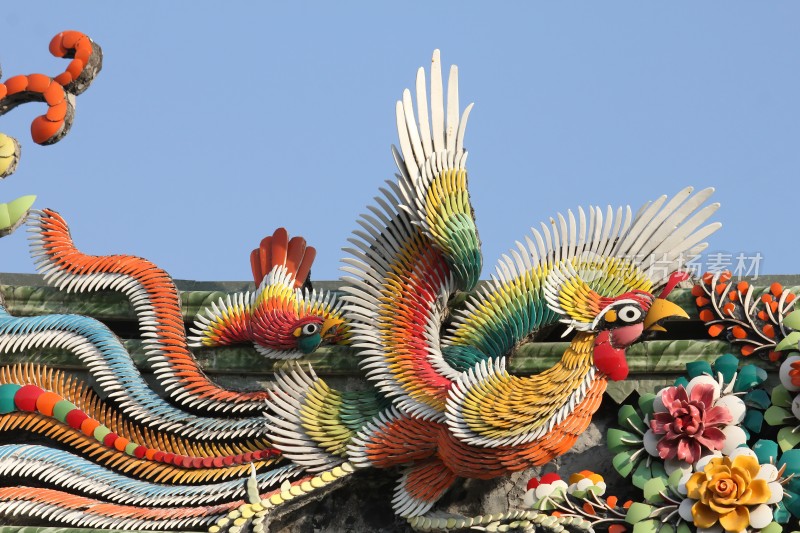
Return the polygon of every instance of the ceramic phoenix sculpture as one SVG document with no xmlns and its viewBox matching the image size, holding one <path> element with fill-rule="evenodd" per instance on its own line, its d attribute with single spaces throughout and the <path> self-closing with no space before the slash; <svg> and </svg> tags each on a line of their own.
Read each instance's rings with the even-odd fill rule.
<svg viewBox="0 0 800 533">
<path fill-rule="evenodd" d="M 460 110 L 456 67 L 450 70 L 446 97 L 438 51 L 433 54 L 429 89 L 424 69 L 418 71 L 415 101 L 406 90 L 396 109 L 400 148 L 392 152 L 399 171 L 359 220 L 343 269 L 342 296 L 308 289 L 306 282 L 315 253 L 304 241 L 279 230 L 263 241 L 251 256 L 256 291 L 227 296 L 198 316 L 187 335 L 178 291 L 168 274 L 146 259 L 124 255 L 90 256 L 76 248 L 64 217 L 48 208 L 29 215 L 32 255 L 46 282 L 65 291 L 118 291 L 130 299 L 161 394 L 143 378 L 123 344 L 104 324 L 90 317 L 71 314 L 15 317 L 0 307 L 0 356 L 37 348 L 60 348 L 73 352 L 93 377 L 94 386 L 42 364 L 12 364 L 0 368 L 0 429 L 7 438 L 22 429 L 36 440 L 0 445 L 0 474 L 18 483 L 0 489 L 0 512 L 71 526 L 155 529 L 263 529 L 273 508 L 367 467 L 401 469 L 392 506 L 415 527 L 449 529 L 484 523 L 478 518 L 431 519 L 428 513 L 458 478 L 492 478 L 549 462 L 569 450 L 597 412 L 607 381 L 627 378 L 626 350 L 671 317 L 687 317 L 682 309 L 664 298 L 688 276 L 680 271 L 683 261 L 705 249 L 705 239 L 721 226 L 707 221 L 719 205 L 706 203 L 712 192 L 686 189 L 642 206 L 634 215 L 630 208 L 581 208 L 543 223 L 499 261 L 492 281 L 479 286 L 483 257 L 467 186 L 465 132 L 471 106 Z M 265 358 L 296 359 L 327 343 L 349 344 L 365 375 L 364 389 L 338 391 L 298 364 L 288 363 L 268 391 L 241 393 L 216 384 L 204 374 L 190 348 L 250 342 Z M 529 378 L 512 375 L 506 366 L 516 347 L 542 329 L 560 322 L 573 337 L 558 363 Z M 78 45 L 64 38 L 54 51 L 67 56 Z M 11 89 L 0 95 L 0 110 L 8 105 Z M 557 529 L 570 521 L 553 518 L 547 527 Z M 531 511 L 528 521 L 550 518 Z M 464 305 L 453 303 L 468 292 Z M 84 69 L 70 74 L 80 80 Z"/>
</svg>

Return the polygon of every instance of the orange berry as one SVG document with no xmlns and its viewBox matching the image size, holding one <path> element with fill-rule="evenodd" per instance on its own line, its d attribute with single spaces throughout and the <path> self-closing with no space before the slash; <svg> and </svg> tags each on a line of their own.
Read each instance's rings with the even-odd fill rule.
<svg viewBox="0 0 800 533">
<path fill-rule="evenodd" d="M 702 286 L 698 285 L 694 285 L 691 290 L 691 294 L 696 297 L 699 297 L 705 295 L 705 292 Z"/>
<path fill-rule="evenodd" d="M 732 328 L 732 332 L 733 336 L 737 339 L 743 339 L 747 338 L 747 333 L 743 327 L 737 325 Z"/>
<path fill-rule="evenodd" d="M 765 335 L 766 335 L 771 338 L 774 338 L 775 334 L 775 332 L 774 327 L 770 324 L 766 324 L 762 329 Z"/>
<path fill-rule="evenodd" d="M 715 292 L 719 295 L 722 295 L 725 291 L 728 285 L 724 283 L 720 283 L 722 284 L 718 284 L 715 288 Z"/>
<path fill-rule="evenodd" d="M 756 348 L 752 345 L 748 345 L 741 346 L 741 352 L 743 356 L 751 356 L 755 349 Z"/>
<path fill-rule="evenodd" d="M 719 324 L 715 324 L 711 326 L 710 326 L 708 330 L 710 336 L 713 337 L 718 337 L 724 330 L 725 329 L 723 325 Z"/>
<path fill-rule="evenodd" d="M 699 313 L 699 317 L 702 321 L 707 322 L 714 320 L 715 317 L 713 312 L 712 311 L 708 309 L 704 309 Z"/>
<path fill-rule="evenodd" d="M 770 285 L 770 292 L 776 297 L 780 296 L 783 291 L 783 286 L 779 283 L 776 282 Z"/>
<path fill-rule="evenodd" d="M 739 297 L 739 293 L 736 291 L 730 291 L 728 295 L 729 299 L 732 301 L 738 301 Z"/>
<path fill-rule="evenodd" d="M 749 287 L 749 283 L 745 281 L 740 281 L 737 285 L 737 289 L 740 293 L 744 294 L 748 291 Z"/>
</svg>

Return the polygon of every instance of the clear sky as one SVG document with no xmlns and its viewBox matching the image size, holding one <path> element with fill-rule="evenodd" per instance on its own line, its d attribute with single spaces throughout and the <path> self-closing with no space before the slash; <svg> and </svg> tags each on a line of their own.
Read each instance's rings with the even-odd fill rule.
<svg viewBox="0 0 800 533">
<path fill-rule="evenodd" d="M 280 225 L 319 248 L 313 278 L 334 280 L 356 218 L 394 169 L 389 147 L 395 142 L 394 103 L 413 82 L 417 66 L 428 65 L 433 48 L 441 48 L 443 63 L 460 65 L 461 103 L 475 102 L 466 135 L 471 190 L 487 268 L 535 223 L 579 205 L 638 204 L 689 185 L 716 187 L 723 227 L 711 240 L 711 251 L 762 257 L 761 273 L 799 273 L 800 255 L 794 234 L 800 183 L 800 4 L 784 2 L 528 2 L 524 3 L 412 2 L 36 2 L 5 2 L 0 13 L 0 61 L 4 79 L 17 74 L 60 73 L 67 63 L 48 56 L 49 39 L 69 28 L 85 32 L 104 48 L 104 68 L 93 86 L 79 97 L 73 131 L 57 145 L 40 148 L 29 139 L 29 123 L 44 107 L 30 103 L 0 118 L 0 129 L 24 143 L 19 171 L 0 185 L 0 202 L 31 192 L 40 195 L 35 206 L 56 208 L 69 221 L 78 246 L 90 254 L 131 253 L 151 259 L 179 279 L 240 280 L 249 278 L 249 250 Z M 23 231 L 0 241 L 1 272 L 33 272 Z"/>
</svg>

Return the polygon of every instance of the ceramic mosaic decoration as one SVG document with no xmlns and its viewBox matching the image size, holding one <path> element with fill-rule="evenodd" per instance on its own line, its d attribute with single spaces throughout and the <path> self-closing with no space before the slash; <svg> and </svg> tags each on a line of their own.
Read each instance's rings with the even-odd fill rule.
<svg viewBox="0 0 800 533">
<path fill-rule="evenodd" d="M 683 263 L 700 253 L 720 224 L 710 221 L 719 204 L 709 203 L 713 190 L 682 190 L 639 207 L 578 208 L 545 220 L 500 258 L 490 282 L 478 283 L 484 261 L 467 179 L 466 125 L 472 106 L 459 106 L 457 68 L 452 66 L 445 84 L 438 50 L 428 71 L 418 69 L 414 95 L 407 89 L 395 109 L 400 148 L 392 150 L 399 174 L 386 182 L 352 234 L 338 293 L 313 288 L 309 275 L 316 253 L 303 239 L 280 228 L 261 242 L 249 257 L 256 290 L 228 294 L 187 318 L 180 294 L 170 275 L 148 260 L 127 255 L 87 255 L 74 241 L 65 218 L 54 209 L 31 210 L 32 197 L 0 205 L 0 232 L 9 233 L 27 219 L 33 260 L 45 282 L 63 292 L 122 294 L 133 311 L 154 380 L 146 380 L 128 348 L 105 323 L 85 313 L 14 316 L 0 305 L 0 436 L 0 476 L 15 482 L 0 485 L 0 516 L 73 527 L 160 530 L 265 531 L 274 509 L 344 481 L 357 482 L 360 469 L 384 469 L 397 479 L 391 507 L 410 527 L 427 532 L 474 528 L 491 531 L 780 531 L 800 514 L 798 473 L 800 355 L 783 356 L 800 342 L 800 315 L 791 311 L 795 295 L 779 286 L 756 298 L 750 285 L 730 281 L 730 275 L 704 276 L 692 293 L 712 336 L 729 335 L 745 356 L 760 354 L 780 366 L 781 386 L 768 390 L 767 371 L 726 354 L 713 363 L 689 362 L 686 376 L 653 394 L 645 392 L 619 409 L 618 424 L 606 433 L 614 468 L 625 481 L 619 488 L 592 470 L 544 474 L 528 481 L 523 500 L 505 513 L 473 516 L 446 514 L 435 507 L 461 479 L 493 479 L 552 462 L 571 449 L 599 409 L 609 383 L 628 378 L 628 351 L 674 318 L 688 318 L 687 310 L 667 298 L 679 284 L 689 282 Z M 82 33 L 65 31 L 50 43 L 53 55 L 73 59 L 59 76 L 15 76 L 0 84 L 0 114 L 31 100 L 49 107 L 32 125 L 33 141 L 47 145 L 64 137 L 74 116 L 74 101 L 100 70 L 101 49 Z M 263 359 L 283 362 L 274 381 L 258 391 L 240 392 L 217 383 L 204 372 L 195 351 L 234 344 L 252 347 Z M 363 376 L 360 386 L 339 390 L 296 360 L 329 345 L 345 346 Z M 521 344 L 556 326 L 567 342 L 550 367 L 532 375 L 514 375 L 510 359 Z M 56 348 L 72 353 L 90 377 L 87 381 L 35 359 L 39 350 Z M 19 159 L 19 143 L 0 135 L 0 175 L 10 175 Z M 617 497 L 617 489 L 633 484 L 639 499 Z M 23 363 L 10 361 L 18 353 L 31 356 Z"/>
</svg>

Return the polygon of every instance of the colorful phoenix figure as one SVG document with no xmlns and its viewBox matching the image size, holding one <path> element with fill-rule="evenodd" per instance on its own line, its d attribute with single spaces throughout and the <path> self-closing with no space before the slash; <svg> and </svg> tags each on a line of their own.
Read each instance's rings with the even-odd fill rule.
<svg viewBox="0 0 800 533">
<path fill-rule="evenodd" d="M 289 239 L 285 229 L 279 228 L 273 235 L 263 239 L 259 247 L 251 252 L 251 265 L 256 289 L 255 293 L 246 292 L 227 296 L 196 317 L 195 326 L 192 330 L 195 336 L 190 337 L 190 345 L 200 347 L 224 346 L 251 341 L 258 352 L 270 358 L 291 359 L 312 353 L 323 342 L 334 344 L 342 341 L 345 333 L 340 307 L 330 292 L 308 290 L 308 277 L 316 252 L 301 236 Z"/>
<path fill-rule="evenodd" d="M 399 171 L 396 181 L 388 181 L 370 214 L 363 216 L 343 271 L 344 313 L 366 377 L 375 389 L 360 393 L 377 399 L 359 402 L 373 412 L 380 397 L 391 403 L 354 429 L 353 405 L 348 405 L 344 393 L 331 389 L 320 379 L 297 368 L 282 375 L 272 394 L 271 441 L 289 458 L 312 471 L 322 471 L 344 462 L 355 467 L 404 468 L 392 502 L 397 513 L 408 518 L 425 514 L 458 478 L 492 478 L 546 463 L 570 449 L 598 408 L 608 380 L 623 380 L 627 375 L 626 349 L 652 331 L 663 331 L 662 321 L 688 315 L 665 297 L 686 275 L 679 270 L 684 260 L 706 248 L 704 240 L 721 226 L 707 221 L 719 205 L 705 203 L 713 191 L 684 189 L 670 199 L 665 196 L 643 206 L 634 217 L 630 209 L 577 209 L 541 225 L 499 261 L 493 280 L 475 290 L 481 267 L 481 252 L 467 186 L 464 132 L 471 106 L 459 111 L 456 67 L 451 68 L 446 108 L 438 52 L 433 56 L 429 105 L 424 69 L 419 70 L 416 85 L 416 112 L 408 89 L 396 106 L 400 150 L 393 150 Z M 522 378 L 508 373 L 507 361 L 517 347 L 543 328 L 561 322 L 575 335 L 558 363 L 537 375 Z M 473 291 L 462 310 L 449 310 L 450 299 L 460 291 Z"/>
<path fill-rule="evenodd" d="M 13 365 L 0 371 L 0 426 L 6 433 L 22 429 L 58 442 L 60 446 L 0 444 L 0 477 L 16 480 L 14 487 L 0 487 L 0 514 L 15 513 L 77 526 L 158 529 L 263 527 L 270 510 L 284 501 L 312 492 L 360 468 L 402 468 L 393 503 L 396 513 L 412 520 L 425 515 L 458 478 L 493 478 L 550 461 L 569 450 L 597 410 L 608 381 L 627 377 L 626 349 L 685 312 L 665 298 L 685 277 L 681 265 L 706 247 L 704 240 L 721 226 L 707 222 L 719 205 L 706 203 L 713 191 L 686 189 L 646 204 L 634 215 L 630 208 L 583 208 L 548 220 L 501 258 L 491 281 L 478 285 L 482 264 L 481 244 L 467 187 L 465 130 L 471 106 L 459 109 L 457 68 L 450 69 L 446 101 L 438 50 L 433 56 L 429 99 L 425 70 L 418 70 L 415 104 L 407 90 L 395 110 L 401 148 L 392 151 L 400 173 L 386 184 L 351 238 L 339 300 L 305 287 L 315 252 L 300 238 L 289 239 L 284 229 L 266 238 L 250 257 L 257 290 L 222 299 L 195 322 L 194 336 L 187 337 L 179 294 L 168 274 L 149 261 L 131 256 L 89 256 L 76 248 L 64 219 L 53 210 L 38 211 L 30 218 L 32 249 L 38 268 L 49 283 L 67 291 L 115 290 L 127 295 L 139 323 L 145 352 L 166 400 L 141 376 L 125 346 L 103 323 L 80 315 L 11 316 L 0 305 L 0 354 L 31 348 L 61 348 L 76 353 L 103 392 L 102 398 L 86 385 L 42 365 Z M 346 341 L 354 348 L 368 385 L 362 390 L 339 391 L 291 361 L 269 391 L 242 393 L 225 389 L 206 377 L 188 347 L 252 343 L 259 352 L 272 358 L 295 359 L 327 343 Z M 572 337 L 559 362 L 536 376 L 514 376 L 506 368 L 517 347 L 543 329 L 560 323 Z M 246 504 L 241 508 L 242 480 L 249 475 Z"/>
</svg>

